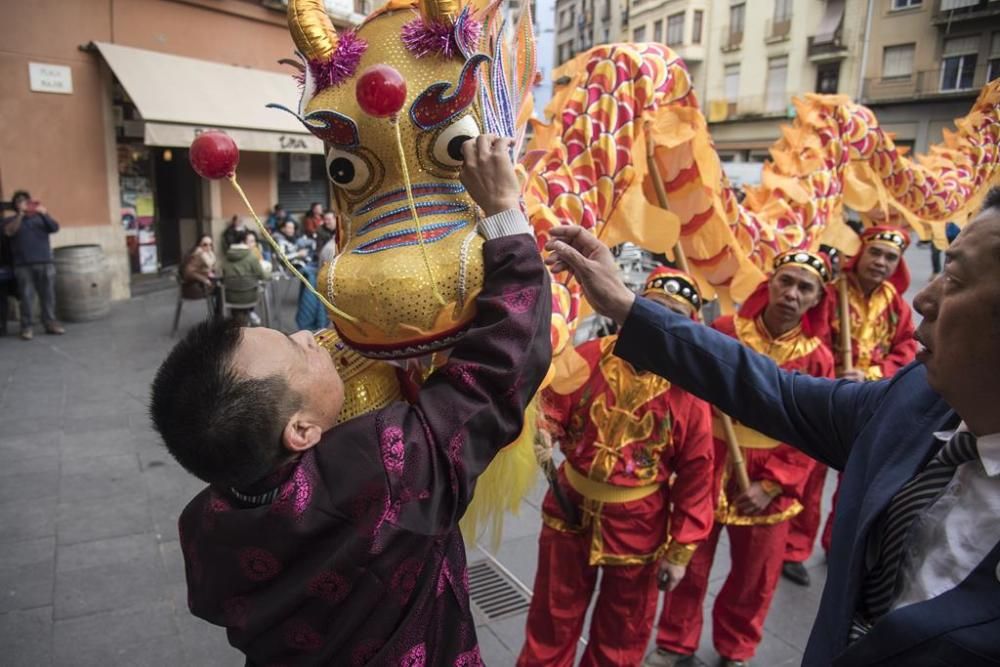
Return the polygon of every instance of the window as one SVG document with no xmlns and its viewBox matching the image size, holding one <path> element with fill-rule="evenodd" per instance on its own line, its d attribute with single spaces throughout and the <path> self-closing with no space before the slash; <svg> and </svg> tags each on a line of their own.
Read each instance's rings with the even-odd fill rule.
<svg viewBox="0 0 1000 667">
<path fill-rule="evenodd" d="M 883 70 L 882 74 L 883 78 L 897 78 L 910 77 L 913 72 L 913 64 L 915 44 L 905 44 L 889 47 L 885 47 L 883 55 Z"/>
<path fill-rule="evenodd" d="M 669 16 L 667 20 L 667 45 L 681 45 L 684 41 L 684 24 L 685 16 L 684 11 L 676 14 Z"/>
<path fill-rule="evenodd" d="M 738 4 L 730 7 L 730 21 L 729 30 L 730 34 L 737 34 L 742 35 L 744 28 L 745 4 Z"/>
<path fill-rule="evenodd" d="M 788 61 L 787 56 L 768 59 L 768 69 L 766 89 L 765 111 L 769 113 L 785 112 L 789 101 L 786 92 Z"/>
<path fill-rule="evenodd" d="M 991 37 L 991 45 L 988 66 L 987 81 L 991 81 L 1000 75 L 1000 32 L 994 32 Z"/>
<path fill-rule="evenodd" d="M 907 8 L 917 7 L 922 4 L 922 0 L 892 0 L 892 10 L 909 9 Z"/>
<path fill-rule="evenodd" d="M 740 73 L 740 64 L 725 65 L 725 93 L 726 101 L 732 104 L 737 102 L 739 95 Z"/>
<path fill-rule="evenodd" d="M 703 21 L 703 10 L 694 10 L 693 15 L 692 37 L 691 42 L 693 44 L 701 44 Z"/>
<path fill-rule="evenodd" d="M 786 22 L 790 20 L 792 16 L 792 0 L 775 0 L 773 20 L 776 23 Z"/>
<path fill-rule="evenodd" d="M 838 93 L 840 65 L 839 63 L 827 63 L 829 64 L 818 65 L 817 74 L 816 92 L 823 94 L 834 94 Z"/>
<path fill-rule="evenodd" d="M 645 26 L 640 26 L 635 28 L 633 32 L 633 42 L 644 42 L 646 35 L 646 30 Z"/>
<path fill-rule="evenodd" d="M 973 87 L 979 44 L 979 35 L 949 39 L 944 42 L 940 90 L 944 91 L 969 89 Z"/>
<path fill-rule="evenodd" d="M 662 19 L 654 22 L 653 33 L 653 41 L 658 43 L 662 43 L 663 39 L 663 23 Z"/>
</svg>

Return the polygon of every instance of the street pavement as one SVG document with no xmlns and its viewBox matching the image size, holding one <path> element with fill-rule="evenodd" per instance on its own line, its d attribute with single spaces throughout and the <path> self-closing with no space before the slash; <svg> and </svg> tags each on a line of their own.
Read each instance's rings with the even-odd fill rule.
<svg viewBox="0 0 1000 667">
<path fill-rule="evenodd" d="M 183 567 L 176 526 L 179 511 L 204 485 L 181 469 L 166 452 L 149 422 L 146 409 L 150 380 L 172 343 L 169 332 L 176 295 L 170 290 L 114 304 L 110 317 L 97 322 L 68 325 L 65 337 L 38 335 L 29 343 L 10 336 L 0 339 L 0 661 L 9 667 L 74 666 L 242 666 L 242 656 L 227 645 L 224 630 L 197 619 L 187 611 Z M 798 665 L 818 605 L 826 571 L 821 548 L 807 564 L 814 581 L 809 589 L 780 582 L 754 665 Z M 544 490 L 540 483 L 517 515 L 509 517 L 496 553 L 469 546 L 470 563 L 492 556 L 529 590 L 534 580 L 540 503 Z M 512 666 L 524 637 L 524 613 L 492 622 L 482 617 L 478 632 L 487 665 Z M 710 644 L 710 606 L 729 568 L 728 541 L 722 536 L 705 611 L 706 624 L 698 656 L 707 665 L 718 660 Z M 908 253 L 916 287 L 923 286 L 929 273 L 928 251 L 913 249 Z M 182 331 L 204 315 L 204 308 L 188 303 L 182 318 Z M 294 305 L 287 301 L 284 321 L 290 321 Z M 827 485 L 824 513 L 832 490 L 832 473 Z"/>
</svg>

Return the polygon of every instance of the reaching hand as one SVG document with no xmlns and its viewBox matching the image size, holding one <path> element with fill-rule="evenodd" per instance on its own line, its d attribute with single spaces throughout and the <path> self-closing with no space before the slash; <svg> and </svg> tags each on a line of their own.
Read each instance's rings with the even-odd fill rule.
<svg viewBox="0 0 1000 667">
<path fill-rule="evenodd" d="M 552 254 L 545 260 L 555 274 L 567 270 L 578 280 L 585 296 L 595 311 L 612 319 L 621 325 L 627 317 L 636 297 L 624 284 L 610 250 L 591 233 L 579 226 L 555 226 L 548 231 L 552 238 L 545 246 Z"/>
<path fill-rule="evenodd" d="M 460 180 L 472 198 L 483 210 L 487 217 L 512 208 L 519 208 L 521 187 L 514 170 L 509 153 L 513 143 L 512 139 L 486 134 L 466 141 L 462 146 L 464 163 L 459 176 Z"/>
<path fill-rule="evenodd" d="M 658 589 L 669 592 L 674 590 L 682 580 L 686 573 L 686 566 L 674 564 L 669 562 L 665 559 L 661 559 L 659 563 L 658 571 Z"/>
<path fill-rule="evenodd" d="M 858 382 L 864 382 L 866 378 L 864 373 L 857 369 L 843 370 L 838 376 L 838 378 L 846 379 L 851 381 Z"/>
</svg>

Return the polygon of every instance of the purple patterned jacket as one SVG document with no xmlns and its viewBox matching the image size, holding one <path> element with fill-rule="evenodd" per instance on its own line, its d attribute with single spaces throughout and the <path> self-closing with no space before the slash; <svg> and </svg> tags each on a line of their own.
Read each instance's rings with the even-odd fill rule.
<svg viewBox="0 0 1000 667">
<path fill-rule="evenodd" d="M 525 406 L 537 390 L 551 360 L 549 279 L 532 236 L 526 233 L 527 224 L 519 213 L 513 223 L 482 229 L 489 240 L 483 245 L 487 280 L 477 301 L 478 315 L 444 367 L 429 378 L 414 405 L 400 402 L 350 421 L 326 433 L 320 443 L 291 466 L 272 503 L 254 507 L 210 486 L 196 496 L 183 512 L 179 523 L 192 613 L 227 629 L 230 643 L 247 655 L 247 665 L 376 665 L 469 667 L 482 664 L 469 603 L 464 544 L 457 525 L 472 495 L 477 477 L 501 448 L 520 434 Z"/>
</svg>

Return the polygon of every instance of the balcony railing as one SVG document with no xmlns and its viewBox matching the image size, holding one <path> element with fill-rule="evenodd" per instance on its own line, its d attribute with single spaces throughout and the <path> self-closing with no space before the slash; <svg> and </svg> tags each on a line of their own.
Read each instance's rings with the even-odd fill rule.
<svg viewBox="0 0 1000 667">
<path fill-rule="evenodd" d="M 768 97 L 763 94 L 739 97 L 734 100 L 713 100 L 709 102 L 708 111 L 708 122 L 720 122 L 726 120 L 735 120 L 747 118 L 778 117 L 786 117 L 788 113 L 788 104 L 782 104 L 780 109 L 768 104 Z"/>
<path fill-rule="evenodd" d="M 941 0 L 936 0 L 931 18 L 931 22 L 942 27 L 946 26 L 992 18 L 1000 15 L 1000 3 L 988 0 L 980 0 L 976 5 L 955 9 L 941 9 L 942 4 Z"/>
<path fill-rule="evenodd" d="M 948 70 L 943 76 L 942 69 L 918 71 L 909 76 L 865 79 L 862 96 L 864 102 L 871 102 L 905 100 L 933 97 L 969 97 L 977 95 L 980 88 L 988 82 L 990 73 L 995 77 L 1000 73 L 1000 68 L 994 67 L 992 73 L 988 64 L 979 64 L 971 72 L 960 77 L 952 70 Z"/>
<path fill-rule="evenodd" d="M 846 45 L 848 41 L 843 36 L 839 29 L 834 35 L 832 40 L 827 40 L 817 43 L 816 36 L 809 36 L 807 39 L 807 54 L 810 59 L 817 60 L 831 60 L 842 59 L 846 57 L 848 48 Z"/>
<path fill-rule="evenodd" d="M 766 23 L 765 40 L 769 43 L 781 41 L 788 39 L 790 35 L 792 18 L 789 16 L 780 20 L 767 19 Z"/>
<path fill-rule="evenodd" d="M 721 51 L 726 52 L 733 51 L 741 48 L 743 37 L 743 33 L 742 28 L 737 31 L 728 26 L 724 26 L 722 33 L 722 38 Z"/>
</svg>

